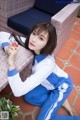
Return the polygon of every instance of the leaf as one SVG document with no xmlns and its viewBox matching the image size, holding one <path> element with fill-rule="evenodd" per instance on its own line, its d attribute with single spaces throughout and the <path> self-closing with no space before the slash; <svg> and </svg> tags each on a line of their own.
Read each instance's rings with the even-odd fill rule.
<svg viewBox="0 0 80 120">
<path fill-rule="evenodd" d="M 10 120 L 16 120 L 17 116 L 18 118 L 20 107 L 13 104 L 11 100 L 10 102 L 10 100 L 5 98 L 6 97 L 2 97 L 1 99 L 0 97 L 0 111 L 9 111 L 9 116 Z"/>
</svg>

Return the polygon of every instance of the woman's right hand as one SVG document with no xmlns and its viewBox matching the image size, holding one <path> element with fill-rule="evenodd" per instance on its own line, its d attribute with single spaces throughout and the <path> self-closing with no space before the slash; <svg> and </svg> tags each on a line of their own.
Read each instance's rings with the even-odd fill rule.
<svg viewBox="0 0 80 120">
<path fill-rule="evenodd" d="M 7 46 L 6 47 L 6 53 L 7 53 L 9 57 L 8 58 L 8 62 L 9 64 L 13 63 L 17 53 L 19 48 L 18 45 L 18 43 L 17 42 L 13 43 L 13 42 L 9 44 L 11 45 Z"/>
</svg>

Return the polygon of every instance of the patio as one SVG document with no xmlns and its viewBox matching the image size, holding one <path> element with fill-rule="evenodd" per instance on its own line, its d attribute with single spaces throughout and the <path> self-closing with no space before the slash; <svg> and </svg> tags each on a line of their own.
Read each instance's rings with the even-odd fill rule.
<svg viewBox="0 0 80 120">
<path fill-rule="evenodd" d="M 70 33 L 69 39 L 66 40 L 63 46 L 60 50 L 56 56 L 56 61 L 59 66 L 71 75 L 74 85 L 74 87 L 69 97 L 68 98 L 70 104 L 72 108 L 74 113 L 76 114 L 74 115 L 80 116 L 80 108 L 79 110 L 80 106 L 79 102 L 80 100 L 80 18 L 76 18 L 71 32 Z M 21 109 L 21 113 L 19 117 L 18 116 L 18 120 L 36 120 L 36 118 L 41 108 L 34 106 L 24 102 L 23 98 L 21 97 L 18 98 L 13 95 L 9 86 L 8 84 L 0 93 L 0 97 L 3 96 L 4 96 L 10 99 L 11 100 L 12 100 L 15 105 L 19 105 Z M 58 114 L 68 115 L 67 111 L 65 111 L 62 107 L 58 112 Z"/>
</svg>

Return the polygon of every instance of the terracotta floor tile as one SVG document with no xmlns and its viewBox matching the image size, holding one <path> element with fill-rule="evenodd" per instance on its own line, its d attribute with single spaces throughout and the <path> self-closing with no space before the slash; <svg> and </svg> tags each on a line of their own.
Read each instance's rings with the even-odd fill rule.
<svg viewBox="0 0 80 120">
<path fill-rule="evenodd" d="M 30 104 L 29 104 L 23 100 L 23 97 L 14 97 L 13 94 L 10 98 L 10 99 L 15 105 L 19 105 L 22 111 L 25 112 L 32 112 L 34 110 L 35 106 L 34 106 Z"/>
<path fill-rule="evenodd" d="M 12 92 L 12 91 L 9 85 L 7 85 L 0 93 L 0 95 L 6 95 Z"/>
<path fill-rule="evenodd" d="M 59 67 L 62 68 L 64 67 L 64 64 L 61 62 L 63 61 L 61 61 L 56 58 L 56 62 Z"/>
<path fill-rule="evenodd" d="M 26 115 L 26 120 L 32 120 L 32 115 Z"/>
<path fill-rule="evenodd" d="M 78 32 L 80 33 L 80 25 L 78 24 L 74 26 L 73 29 Z"/>
<path fill-rule="evenodd" d="M 58 114 L 63 115 L 67 115 L 67 112 L 62 106 L 57 113 Z"/>
<path fill-rule="evenodd" d="M 77 89 L 80 96 L 80 86 L 77 87 Z"/>
<path fill-rule="evenodd" d="M 80 55 L 77 54 L 77 55 L 72 56 L 71 60 L 70 58 L 70 63 L 74 66 L 80 69 Z"/>
<path fill-rule="evenodd" d="M 37 120 L 37 118 L 41 109 L 41 107 L 37 107 L 36 111 L 34 113 L 36 119 L 34 120 Z"/>
<path fill-rule="evenodd" d="M 62 49 L 58 52 L 57 57 L 62 59 L 63 60 L 68 60 L 72 53 L 68 50 L 65 48 L 60 48 Z"/>
<path fill-rule="evenodd" d="M 22 120 L 23 116 L 24 115 L 19 115 L 17 119 L 18 120 Z"/>
<path fill-rule="evenodd" d="M 69 49 L 75 49 L 77 45 L 76 41 L 73 41 L 75 40 L 71 37 L 69 37 L 69 39 L 65 41 L 64 46 L 68 48 Z"/>
<path fill-rule="evenodd" d="M 74 84 L 74 85 L 79 86 L 80 84 L 80 71 L 71 66 L 69 66 L 64 69 L 69 75 L 70 73 L 71 78 L 72 76 L 72 80 Z"/>
<path fill-rule="evenodd" d="M 73 31 L 71 31 L 70 36 L 71 37 L 73 37 L 71 38 L 77 41 L 80 41 L 80 33 Z"/>
<path fill-rule="evenodd" d="M 76 51 L 80 54 L 80 46 L 79 46 Z"/>
<path fill-rule="evenodd" d="M 78 115 L 80 116 L 80 96 L 78 96 L 77 101 L 76 99 L 75 106 L 74 107 Z"/>
</svg>

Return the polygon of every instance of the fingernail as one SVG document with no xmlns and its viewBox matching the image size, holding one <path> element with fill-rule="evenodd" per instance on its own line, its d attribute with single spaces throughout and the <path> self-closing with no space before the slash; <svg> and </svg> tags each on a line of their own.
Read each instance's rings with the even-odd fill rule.
<svg viewBox="0 0 80 120">
<path fill-rule="evenodd" d="M 17 47 L 18 47 L 18 43 L 14 42 L 13 41 L 12 46 Z"/>
</svg>

